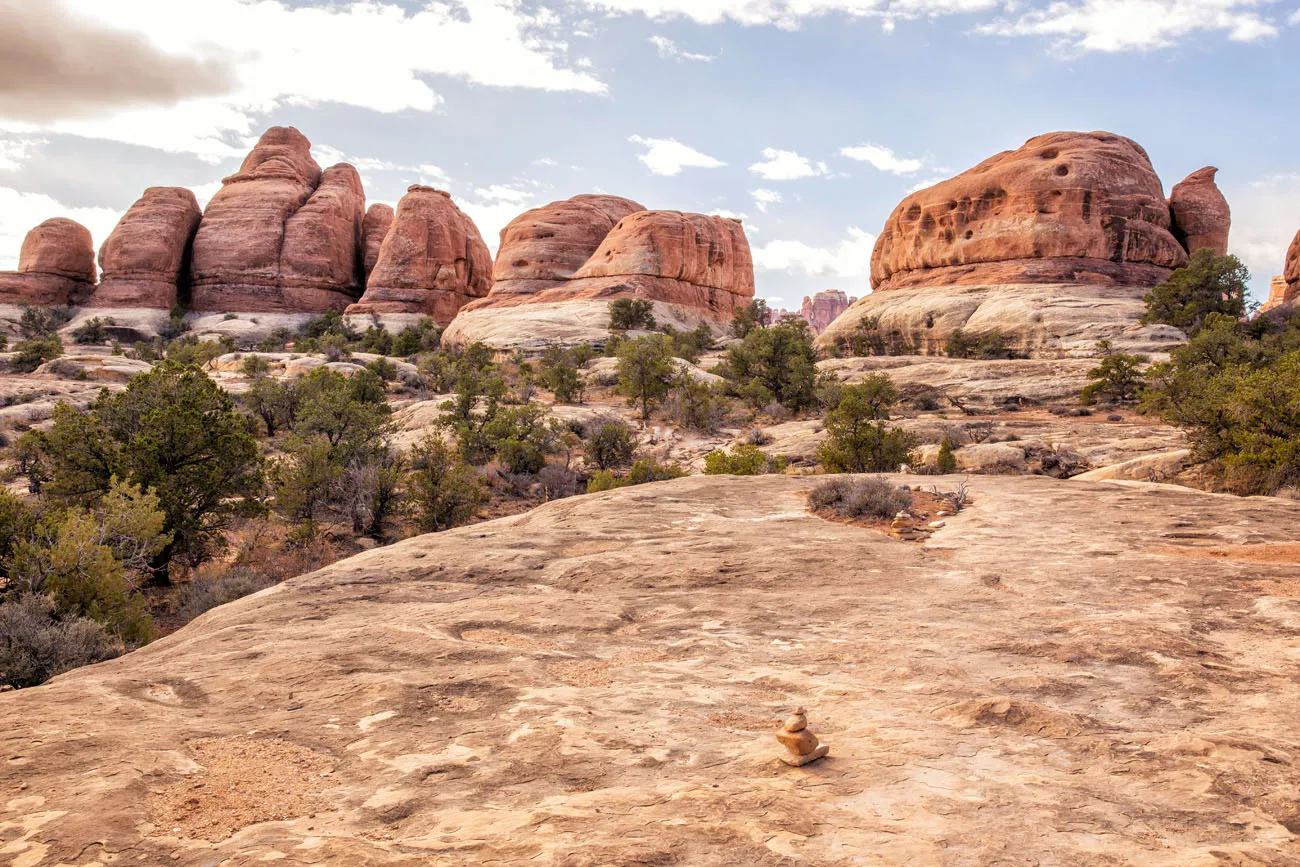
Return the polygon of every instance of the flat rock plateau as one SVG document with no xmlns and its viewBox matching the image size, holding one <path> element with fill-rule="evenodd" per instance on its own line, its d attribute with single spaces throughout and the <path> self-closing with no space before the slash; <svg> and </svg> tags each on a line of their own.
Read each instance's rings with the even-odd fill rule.
<svg viewBox="0 0 1300 867">
<path fill-rule="evenodd" d="M 1300 503 L 1213 495 L 1170 486 L 1010 477 L 973 478 L 970 505 L 924 543 L 897 542 L 872 529 L 825 521 L 805 510 L 806 477 L 696 477 L 559 501 L 526 514 L 373 550 L 210 612 L 179 632 L 130 655 L 0 697 L 0 858 L 13 865 L 485 864 L 618 865 L 1300 865 L 1300 677 Z M 776 726 L 798 704 L 831 756 L 797 770 L 777 762 Z M 951 490 L 958 477 L 896 478 Z"/>
</svg>

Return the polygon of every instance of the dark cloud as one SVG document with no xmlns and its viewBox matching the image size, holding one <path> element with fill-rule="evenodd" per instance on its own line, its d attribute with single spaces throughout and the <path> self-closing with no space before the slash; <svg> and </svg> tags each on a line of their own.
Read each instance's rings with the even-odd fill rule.
<svg viewBox="0 0 1300 867">
<path fill-rule="evenodd" d="M 105 114 L 133 105 L 170 105 L 189 97 L 219 94 L 231 90 L 234 77 L 228 64 L 165 53 L 137 34 L 89 24 L 74 18 L 59 0 L 0 0 L 0 117 L 40 123 Z"/>
</svg>

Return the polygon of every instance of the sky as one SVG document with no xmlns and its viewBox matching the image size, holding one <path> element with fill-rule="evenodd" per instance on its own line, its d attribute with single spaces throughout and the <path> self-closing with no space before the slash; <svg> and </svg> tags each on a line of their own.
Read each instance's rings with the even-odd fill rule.
<svg viewBox="0 0 1300 867">
<path fill-rule="evenodd" d="M 865 295 L 874 236 L 902 197 L 1047 131 L 1103 129 L 1135 139 L 1147 149 L 1167 191 L 1191 171 L 1214 164 L 1234 214 L 1230 248 L 1250 266 L 1254 294 L 1264 297 L 1300 221 L 1300 0 L 423 0 L 0 0 L 0 269 L 14 268 L 24 233 L 46 218 L 65 215 L 86 224 L 98 245 L 147 186 L 188 185 L 206 202 L 267 126 L 292 124 L 304 132 L 322 166 L 346 160 L 360 169 L 370 201 L 395 203 L 414 182 L 447 189 L 474 220 L 494 253 L 501 227 L 528 208 L 590 191 L 627 196 L 649 207 L 742 217 L 754 254 L 758 294 L 787 309 L 823 288 Z"/>
</svg>

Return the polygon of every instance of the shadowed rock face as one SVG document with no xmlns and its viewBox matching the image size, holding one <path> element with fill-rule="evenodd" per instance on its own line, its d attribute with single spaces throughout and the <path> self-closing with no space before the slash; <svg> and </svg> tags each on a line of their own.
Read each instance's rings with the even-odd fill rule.
<svg viewBox="0 0 1300 867">
<path fill-rule="evenodd" d="M 56 218 L 42 222 L 27 234 L 21 248 L 17 272 L 0 272 L 0 303 L 29 303 L 35 305 L 81 304 L 90 295 L 96 280 L 95 254 L 89 229 L 67 218 Z"/>
<path fill-rule="evenodd" d="M 370 206 L 366 212 L 363 224 L 364 254 L 364 271 L 367 281 L 378 260 L 382 243 L 394 219 L 395 211 L 390 205 L 376 203 Z"/>
<path fill-rule="evenodd" d="M 179 283 L 188 279 L 188 260 L 191 244 L 202 214 L 194 195 L 189 189 L 177 187 L 154 187 L 146 190 L 141 198 L 126 212 L 100 250 L 101 281 L 88 302 L 90 307 L 126 307 L 170 309 L 177 303 L 180 294 Z"/>
<path fill-rule="evenodd" d="M 459 209 L 446 192 L 418 185 L 411 187 L 399 203 L 391 226 L 385 236 L 362 298 L 346 310 L 349 315 L 419 314 L 433 317 L 440 326 L 446 326 L 466 302 L 487 295 L 491 285 L 491 255 L 472 220 Z"/>
<path fill-rule="evenodd" d="M 276 127 L 266 131 L 237 174 L 227 178 L 204 212 L 193 246 L 193 309 L 200 311 L 226 311 L 304 313 L 343 308 L 360 293 L 362 270 L 362 225 L 365 205 L 359 177 L 351 166 L 335 166 L 323 174 L 310 154 L 310 143 L 297 129 Z"/>
<path fill-rule="evenodd" d="M 419 863 L 572 865 L 665 864 L 746 867 L 1005 864 L 1294 865 L 1297 835 L 1296 637 L 1299 504 L 1211 495 L 1171 486 L 988 476 L 969 478 L 971 504 L 923 543 L 900 543 L 870 529 L 825 521 L 806 512 L 807 477 L 694 477 L 553 502 L 526 515 L 401 541 L 211 611 L 178 632 L 125 657 L 68 673 L 39 688 L 0 694 L 0 791 L 5 853 L 28 865 L 79 864 L 130 850 L 130 863 L 411 865 Z M 804 772 L 781 766 L 775 726 L 802 704 L 832 755 Z M 962 477 L 894 478 L 896 482 L 954 491 Z"/>
<path fill-rule="evenodd" d="M 956 177 L 908 196 L 892 213 L 878 239 L 872 259 L 871 280 L 877 290 L 924 285 L 1062 283 L 1097 283 L 1143 287 L 1153 285 L 1187 262 L 1187 252 L 1171 232 L 1170 208 L 1146 152 L 1132 140 L 1104 132 L 1059 132 L 1036 137 L 1017 150 L 1000 153 Z"/>
<path fill-rule="evenodd" d="M 1172 216 L 1172 232 L 1190 254 L 1204 248 L 1212 249 L 1217 257 L 1227 254 L 1231 218 L 1228 202 L 1215 183 L 1216 167 L 1205 167 L 1191 174 L 1172 189 L 1169 202 Z"/>
</svg>

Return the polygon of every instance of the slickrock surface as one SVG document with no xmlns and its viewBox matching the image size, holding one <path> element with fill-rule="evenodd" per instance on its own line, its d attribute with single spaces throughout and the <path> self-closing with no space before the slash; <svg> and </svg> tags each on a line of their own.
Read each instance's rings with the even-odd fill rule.
<svg viewBox="0 0 1300 867">
<path fill-rule="evenodd" d="M 565 276 L 608 220 L 637 203 L 609 197 L 580 197 L 524 215 L 505 230 L 494 273 L 500 282 L 488 297 L 465 307 L 442 338 L 453 347 L 482 341 L 496 348 L 537 351 L 548 346 L 603 341 L 608 337 L 608 303 L 614 299 L 634 297 L 652 301 L 656 320 L 679 328 L 693 328 L 703 321 L 721 326 L 754 297 L 753 259 L 741 222 L 719 217 L 668 211 L 637 211 L 619 219 L 575 272 Z M 575 213 L 584 217 L 567 232 L 554 231 L 550 222 Z"/>
<path fill-rule="evenodd" d="M 473 864 L 950 865 L 991 864 L 1294 865 L 1300 862 L 1300 736 L 1296 730 L 1296 637 L 1300 632 L 1300 503 L 1236 499 L 1169 487 L 1024 478 L 974 478 L 971 505 L 922 543 L 899 543 L 874 530 L 824 521 L 805 512 L 806 478 L 693 478 L 557 502 L 524 515 L 378 549 L 219 609 L 136 654 L 59 677 L 47 686 L 0 695 L 0 851 L 24 867 L 70 864 Z M 777 762 L 776 725 L 796 705 L 808 706 L 832 755 L 801 770 Z M 911 479 L 951 490 L 959 477 Z"/>
<path fill-rule="evenodd" d="M 1187 252 L 1171 233 L 1170 209 L 1147 154 L 1135 141 L 1105 132 L 1058 132 L 1035 137 L 1017 150 L 1000 153 L 956 177 L 907 196 L 890 215 L 877 241 L 870 270 L 873 289 L 882 290 L 922 285 L 987 285 L 1041 283 L 1095 283 L 1126 286 L 1153 286 L 1187 261 Z"/>
<path fill-rule="evenodd" d="M 26 235 L 20 251 L 18 270 L 14 272 L 0 272 L 0 304 L 64 305 L 84 303 L 91 292 L 97 276 L 93 243 L 89 230 L 75 221 L 64 218 L 54 218 L 41 223 Z"/>
<path fill-rule="evenodd" d="M 179 296 L 178 281 L 188 279 L 190 247 L 202 215 L 193 191 L 180 187 L 152 187 L 128 210 L 100 249 L 99 262 L 102 273 L 101 280 L 86 305 L 93 308 L 148 308 L 169 310 L 176 305 Z"/>
<path fill-rule="evenodd" d="M 1215 183 L 1216 167 L 1205 167 L 1193 173 L 1172 188 L 1169 202 L 1173 221 L 1172 228 L 1174 235 L 1189 253 L 1205 248 L 1213 250 L 1216 256 L 1226 255 L 1231 221 L 1228 202 Z"/>
<path fill-rule="evenodd" d="M 364 256 L 364 273 L 367 280 L 377 263 L 381 246 L 395 217 L 395 210 L 390 206 L 379 202 L 370 206 L 366 212 L 363 222 Z"/>
<path fill-rule="evenodd" d="M 444 328 L 467 301 L 486 296 L 491 286 L 491 255 L 474 222 L 456 206 L 447 192 L 415 184 L 400 201 L 392 224 L 385 236 L 362 298 L 346 310 L 349 316 L 397 314 L 415 317 L 431 315 Z"/>
<path fill-rule="evenodd" d="M 1059 284 L 1007 284 L 978 286 L 958 285 L 911 287 L 874 292 L 857 302 L 818 337 L 817 344 L 825 349 L 844 342 L 865 325 L 874 321 L 882 331 L 893 332 L 924 354 L 942 354 L 949 339 L 958 328 L 973 338 L 996 331 L 1003 335 L 1011 349 L 1037 357 L 1095 357 L 1097 340 L 1107 339 L 1124 352 L 1163 353 L 1186 340 L 1181 330 L 1165 325 L 1142 326 L 1139 321 L 1145 309 L 1141 290 L 1101 285 Z"/>
<path fill-rule="evenodd" d="M 193 310 L 210 312 L 317 313 L 342 308 L 359 295 L 363 273 L 362 224 L 365 206 L 359 178 L 352 166 L 338 165 L 323 173 L 310 154 L 310 142 L 295 128 L 275 127 L 266 132 L 235 175 L 228 177 L 205 211 L 193 244 Z"/>
</svg>

